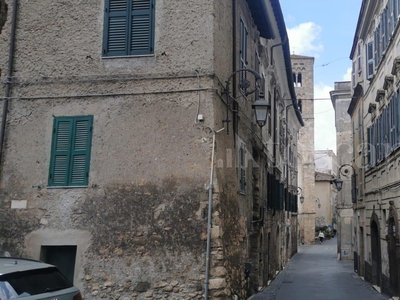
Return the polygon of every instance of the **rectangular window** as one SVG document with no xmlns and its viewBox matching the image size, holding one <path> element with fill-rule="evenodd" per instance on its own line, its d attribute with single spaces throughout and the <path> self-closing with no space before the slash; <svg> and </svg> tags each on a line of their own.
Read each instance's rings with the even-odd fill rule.
<svg viewBox="0 0 400 300">
<path fill-rule="evenodd" d="M 374 53 L 373 44 L 372 42 L 368 42 L 366 47 L 367 59 L 367 79 L 369 79 L 373 77 L 374 71 Z"/>
<path fill-rule="evenodd" d="M 80 116 L 76 117 L 55 117 L 54 122 L 52 142 L 49 178 L 49 186 L 86 186 L 88 182 L 89 169 L 91 146 L 92 130 L 93 116 Z"/>
<path fill-rule="evenodd" d="M 396 25 L 398 22 L 400 14 L 400 0 L 394 0 L 394 4 L 393 2 L 394 8 L 393 7 L 394 11 L 395 25 L 396 28 Z"/>
<path fill-rule="evenodd" d="M 390 111 L 389 106 L 387 106 L 384 112 L 385 114 L 384 122 L 385 122 L 384 128 L 385 134 L 385 156 L 387 156 L 390 152 L 391 147 L 390 144 L 390 129 L 391 131 L 390 124 Z"/>
<path fill-rule="evenodd" d="M 246 193 L 246 145 L 242 141 L 239 152 L 239 156 L 240 170 L 239 169 L 240 175 L 240 192 L 242 193 Z"/>
<path fill-rule="evenodd" d="M 268 122 L 268 131 L 270 137 L 272 134 L 272 121 L 271 108 L 268 113 L 268 118 L 267 116 Z M 268 103 L 272 105 L 272 96 L 270 91 L 268 91 Z"/>
<path fill-rule="evenodd" d="M 356 63 L 354 60 L 352 63 L 352 81 L 353 89 L 356 85 Z"/>
<path fill-rule="evenodd" d="M 383 12 L 384 36 L 384 52 L 386 52 L 386 51 L 390 37 L 389 31 L 388 16 L 388 8 L 386 7 Z"/>
<path fill-rule="evenodd" d="M 375 68 L 373 69 L 377 68 L 380 59 L 379 54 L 379 48 L 380 42 L 379 35 L 380 29 L 378 25 L 374 33 L 374 64 Z"/>
<path fill-rule="evenodd" d="M 396 123 L 397 131 L 397 135 L 396 144 L 397 142 L 396 149 L 399 145 L 400 147 L 400 90 L 397 90 L 395 98 L 392 100 L 395 100 L 396 104 L 395 120 L 397 121 Z"/>
<path fill-rule="evenodd" d="M 397 128 L 396 124 L 397 120 L 396 119 L 397 107 L 397 103 L 396 99 L 397 95 L 395 94 L 394 94 L 389 105 L 390 113 L 390 145 L 392 150 L 394 150 L 396 148 L 397 140 Z"/>
<path fill-rule="evenodd" d="M 367 130 L 367 161 L 368 167 L 372 167 L 372 153 L 371 151 L 373 146 L 372 141 L 372 127 L 368 127 Z"/>
<path fill-rule="evenodd" d="M 381 40 L 382 50 L 381 48 L 382 56 L 385 52 L 386 48 L 386 13 L 386 9 L 384 9 L 381 16 Z"/>
<path fill-rule="evenodd" d="M 155 0 L 105 0 L 104 26 L 103 39 L 103 56 L 145 55 L 154 53 L 154 4 Z"/>
<path fill-rule="evenodd" d="M 359 74 L 362 70 L 362 58 L 361 47 L 361 43 L 358 43 L 357 48 L 357 60 L 358 68 L 358 72 Z"/>
<path fill-rule="evenodd" d="M 246 69 L 247 67 L 247 50 L 248 34 L 248 30 L 245 24 L 243 19 L 240 19 L 240 69 Z M 240 80 L 239 84 L 245 79 L 247 78 L 246 73 L 248 72 L 242 71 L 244 72 L 240 72 Z M 242 90 L 243 93 L 246 90 Z"/>
<path fill-rule="evenodd" d="M 254 68 L 258 75 L 259 74 L 261 77 L 260 71 L 260 67 L 261 61 L 260 63 L 260 58 L 257 51 L 255 51 L 255 57 Z M 255 99 L 259 99 L 260 97 L 260 95 L 263 95 L 262 80 L 259 81 L 260 86 L 256 88 L 255 95 Z M 260 93 L 261 91 L 261 94 Z"/>
<path fill-rule="evenodd" d="M 372 131 L 371 134 L 373 138 L 372 141 L 371 146 L 371 150 L 372 166 L 375 166 L 377 162 L 378 158 L 378 154 L 379 150 L 378 145 L 379 142 L 378 137 L 378 127 L 376 122 L 375 122 L 372 127 Z"/>
<path fill-rule="evenodd" d="M 381 122 L 381 118 L 378 118 L 377 123 L 376 121 L 377 138 L 377 142 L 376 146 L 377 152 L 377 162 L 380 162 L 382 158 L 382 153 L 381 149 L 382 141 L 382 137 Z"/>
<path fill-rule="evenodd" d="M 387 13 L 387 18 L 389 38 L 389 40 L 391 36 L 392 36 L 394 28 L 393 23 L 394 25 L 393 8 L 393 0 L 389 0 L 388 4 L 387 5 L 388 15 Z"/>
</svg>

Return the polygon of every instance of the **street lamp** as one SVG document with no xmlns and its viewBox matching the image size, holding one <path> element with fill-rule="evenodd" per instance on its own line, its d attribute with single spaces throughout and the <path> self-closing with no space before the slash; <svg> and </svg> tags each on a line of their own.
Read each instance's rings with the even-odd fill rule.
<svg viewBox="0 0 400 300">
<path fill-rule="evenodd" d="M 252 106 L 252 107 L 254 110 L 257 124 L 261 127 L 262 127 L 266 124 L 269 108 L 270 110 L 270 105 L 267 103 L 265 99 L 261 98 L 259 99 L 257 99 Z"/>
<path fill-rule="evenodd" d="M 352 185 L 352 201 L 353 203 L 356 202 L 356 186 L 355 188 L 356 182 L 356 173 L 354 167 L 350 164 L 342 164 L 344 165 L 340 166 L 338 173 L 338 178 L 337 178 L 331 181 L 334 183 L 337 190 L 340 191 L 342 190 L 343 186 L 343 180 L 341 179 L 341 175 L 348 177 L 350 171 L 349 171 L 348 167 L 352 167 L 351 168 L 353 172 Z M 345 167 L 346 167 L 343 171 L 341 170 Z"/>
<path fill-rule="evenodd" d="M 343 185 L 343 181 L 340 177 L 340 174 L 339 177 L 333 180 L 333 184 L 334 183 L 337 190 L 340 191 L 342 190 Z"/>
<path fill-rule="evenodd" d="M 304 202 L 304 196 L 302 194 L 302 189 L 301 187 L 291 186 L 290 185 L 290 189 L 293 194 L 298 196 L 299 194 L 300 196 L 300 203 L 303 204 Z"/>
<path fill-rule="evenodd" d="M 322 208 L 321 207 L 320 199 L 318 198 L 316 198 L 316 203 L 318 204 L 318 208 Z"/>
<path fill-rule="evenodd" d="M 254 70 L 245 68 L 247 69 L 240 69 L 235 71 L 231 74 L 226 82 L 226 86 L 224 89 L 224 93 L 226 94 L 227 98 L 226 102 L 227 106 L 226 119 L 223 120 L 223 123 L 228 123 L 232 121 L 229 118 L 229 112 L 230 104 L 229 106 L 231 96 L 230 95 L 230 89 L 229 91 L 230 82 L 234 75 L 240 72 L 249 72 L 254 75 L 255 79 L 255 89 L 245 92 L 246 96 L 255 92 L 259 87 L 259 83 L 261 80 L 261 76 Z M 267 119 L 269 110 L 271 106 L 261 95 L 260 99 L 256 99 L 252 106 L 252 108 L 254 111 L 257 124 L 262 128 L 266 123 Z M 238 85 L 244 89 L 250 88 L 250 82 L 243 75 L 243 77 Z M 229 126 L 227 126 L 227 134 L 229 134 Z"/>
</svg>

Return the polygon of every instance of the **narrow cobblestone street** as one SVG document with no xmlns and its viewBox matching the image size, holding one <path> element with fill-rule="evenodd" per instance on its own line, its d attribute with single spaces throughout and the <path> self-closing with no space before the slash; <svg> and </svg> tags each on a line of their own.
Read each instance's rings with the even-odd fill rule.
<svg viewBox="0 0 400 300">
<path fill-rule="evenodd" d="M 362 280 L 353 270 L 353 261 L 338 261 L 336 255 L 336 238 L 324 241 L 322 245 L 318 243 L 310 246 L 299 246 L 299 251 L 292 259 L 287 266 L 269 286 L 261 292 L 254 296 L 251 300 L 287 300 L 291 299 L 300 300 L 320 299 L 329 300 L 367 300 L 390 299 L 390 297 L 378 293 L 369 283 Z"/>
</svg>

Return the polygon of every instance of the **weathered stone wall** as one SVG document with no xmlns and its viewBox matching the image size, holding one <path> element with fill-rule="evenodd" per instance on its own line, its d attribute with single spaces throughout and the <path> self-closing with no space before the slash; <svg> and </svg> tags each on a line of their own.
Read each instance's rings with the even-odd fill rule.
<svg viewBox="0 0 400 300">
<path fill-rule="evenodd" d="M 315 240 L 315 171 L 314 148 L 314 102 L 309 99 L 314 99 L 314 75 L 313 71 L 315 58 L 297 55 L 292 55 L 292 69 L 294 74 L 301 74 L 302 82 L 302 86 L 295 86 L 297 99 L 304 99 L 302 102 L 302 115 L 305 125 L 300 129 L 299 133 L 298 150 L 302 165 L 301 168 L 301 184 L 304 201 L 302 205 L 302 215 L 299 219 L 301 233 L 304 244 L 314 244 Z"/>
</svg>

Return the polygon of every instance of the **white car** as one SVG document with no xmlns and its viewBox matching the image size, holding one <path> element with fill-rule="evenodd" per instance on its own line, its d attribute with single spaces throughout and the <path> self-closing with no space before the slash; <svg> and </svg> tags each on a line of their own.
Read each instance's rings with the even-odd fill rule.
<svg viewBox="0 0 400 300">
<path fill-rule="evenodd" d="M 0 257 L 0 300 L 5 300 L 19 298 L 24 298 L 24 300 L 37 299 L 62 300 L 82 300 L 82 296 L 79 290 L 59 271 L 57 267 L 40 261 L 22 258 Z"/>
</svg>

